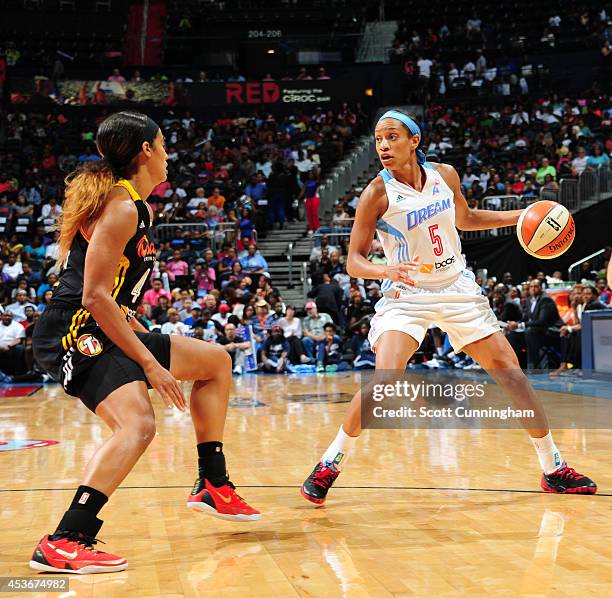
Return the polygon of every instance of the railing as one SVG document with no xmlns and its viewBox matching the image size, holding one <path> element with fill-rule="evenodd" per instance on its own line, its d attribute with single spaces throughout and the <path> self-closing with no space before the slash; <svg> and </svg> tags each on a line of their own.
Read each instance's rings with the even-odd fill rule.
<svg viewBox="0 0 612 598">
<path fill-rule="evenodd" d="M 155 238 L 157 242 L 163 242 L 181 239 L 187 242 L 195 239 L 199 240 L 204 239 L 209 247 L 215 252 L 220 250 L 223 243 L 228 242 L 235 246 L 239 236 L 239 232 L 235 224 L 231 222 L 221 222 L 212 230 L 206 223 L 198 222 L 182 222 L 178 223 L 169 223 L 159 224 L 155 226 Z M 253 229 L 253 240 L 257 243 L 257 232 Z"/>
<path fill-rule="evenodd" d="M 529 196 L 507 195 L 499 196 L 491 196 L 483 198 L 482 202 L 485 209 L 496 211 L 515 210 L 525 208 L 528 203 L 535 201 L 536 198 Z M 487 230 L 463 231 L 459 233 L 462 239 L 478 239 L 510 235 L 515 233 L 515 226 L 508 226 Z"/>
<path fill-rule="evenodd" d="M 312 281 L 309 275 L 309 266 L 308 262 L 302 262 L 301 264 L 300 279 L 302 286 L 303 300 L 305 304 L 308 299 L 308 294 L 311 289 L 311 285 Z"/>
<path fill-rule="evenodd" d="M 561 179 L 559 183 L 559 191 L 548 190 L 545 197 L 541 194 L 541 199 L 551 199 L 557 201 L 566 207 L 571 211 L 576 211 L 582 208 L 585 203 L 601 200 L 612 191 L 612 175 L 609 166 L 602 165 L 595 170 L 586 170 L 579 175 L 576 179 Z"/>
<path fill-rule="evenodd" d="M 341 238 L 350 238 L 351 234 L 351 230 L 338 230 L 334 231 L 330 228 L 323 227 L 313 236 L 313 240 L 316 245 L 320 245 L 321 239 L 324 235 L 328 237 L 329 243 L 331 245 L 337 245 Z"/>
<path fill-rule="evenodd" d="M 594 199 L 601 199 L 612 191 L 612 174 L 608 166 L 600 166 L 597 171 L 585 171 L 576 179 L 561 179 L 559 191 L 549 189 L 541 190 L 539 199 L 548 199 L 559 202 L 571 211 L 579 210 L 585 203 Z M 490 210 L 510 210 L 523 209 L 538 199 L 532 196 L 506 195 L 483 197 L 483 207 Z M 324 191 L 326 194 L 326 200 L 335 201 L 348 189 L 350 177 L 346 171 L 329 181 L 321 187 L 322 203 Z M 322 227 L 314 238 L 315 242 L 319 241 L 320 237 L 325 234 L 329 237 L 330 243 L 334 244 L 332 237 L 336 238 L 349 236 L 353 221 L 349 220 L 332 221 L 332 226 Z M 490 230 L 474 231 L 460 231 L 461 239 L 480 239 L 514 234 L 515 226 L 510 226 Z"/>
<path fill-rule="evenodd" d="M 571 264 L 568 269 L 568 280 L 571 281 L 575 280 L 573 277 L 573 271 L 584 263 L 605 253 L 607 248 L 603 248 L 583 258 L 578 261 Z"/>
<path fill-rule="evenodd" d="M 293 256 L 294 242 L 289 242 L 286 249 L 286 255 L 288 262 L 288 285 L 287 285 L 289 289 L 293 288 Z"/>
<path fill-rule="evenodd" d="M 361 138 L 349 156 L 336 165 L 319 188 L 319 195 L 321 199 L 320 210 L 323 221 L 327 221 L 331 215 L 335 204 L 350 188 L 362 174 L 370 169 L 377 159 L 373 137 L 369 135 Z"/>
</svg>

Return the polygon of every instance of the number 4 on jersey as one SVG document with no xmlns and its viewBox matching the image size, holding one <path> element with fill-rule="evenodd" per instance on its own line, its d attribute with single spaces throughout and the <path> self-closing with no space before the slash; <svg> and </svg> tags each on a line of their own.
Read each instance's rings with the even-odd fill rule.
<svg viewBox="0 0 612 598">
<path fill-rule="evenodd" d="M 133 288 L 131 294 L 133 298 L 131 303 L 135 303 L 138 299 L 140 295 L 142 289 L 144 285 L 148 278 L 152 268 L 148 268 Z"/>
</svg>

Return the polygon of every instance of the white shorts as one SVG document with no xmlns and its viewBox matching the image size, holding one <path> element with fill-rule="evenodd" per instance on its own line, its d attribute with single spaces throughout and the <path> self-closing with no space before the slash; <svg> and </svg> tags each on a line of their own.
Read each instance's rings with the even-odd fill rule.
<svg viewBox="0 0 612 598">
<path fill-rule="evenodd" d="M 374 349 L 381 335 L 387 331 L 401 331 L 413 337 L 420 346 L 428 329 L 433 324 L 448 334 L 450 342 L 455 352 L 459 352 L 464 346 L 488 336 L 500 330 L 498 320 L 491 309 L 487 298 L 483 296 L 480 288 L 476 283 L 472 272 L 465 270 L 454 283 L 446 287 L 429 289 L 421 287 L 411 288 L 393 285 L 376 305 L 375 314 L 371 321 L 369 341 Z"/>
</svg>

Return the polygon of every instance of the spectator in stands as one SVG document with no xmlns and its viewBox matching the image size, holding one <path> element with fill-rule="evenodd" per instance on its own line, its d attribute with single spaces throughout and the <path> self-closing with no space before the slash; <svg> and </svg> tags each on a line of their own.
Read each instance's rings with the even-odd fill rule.
<svg viewBox="0 0 612 598">
<path fill-rule="evenodd" d="M 353 366 L 354 368 L 359 370 L 375 368 L 375 356 L 368 339 L 370 328 L 369 322 L 363 322 L 359 327 L 358 331 L 351 339 L 351 348 L 354 355 Z"/>
<path fill-rule="evenodd" d="M 166 311 L 167 321 L 161 325 L 161 333 L 166 334 L 182 336 L 186 336 L 189 330 L 188 326 L 183 323 L 180 319 L 179 312 L 173 306 Z"/>
<path fill-rule="evenodd" d="M 543 190 L 550 190 L 556 192 L 558 191 L 560 187 L 556 180 L 554 180 L 552 176 L 548 173 L 545 177 L 542 187 Z"/>
<path fill-rule="evenodd" d="M 145 292 L 143 296 L 143 303 L 147 303 L 152 306 L 157 306 L 159 297 L 163 296 L 170 300 L 171 298 L 171 293 L 162 287 L 162 282 L 160 278 L 157 278 L 152 281 L 152 287 Z"/>
<path fill-rule="evenodd" d="M 315 171 L 309 171 L 306 182 L 300 194 L 299 199 L 304 199 L 305 203 L 305 209 L 308 221 L 307 234 L 311 235 L 315 233 L 320 227 L 319 213 L 320 199 L 318 194 L 319 186 L 318 177 Z"/>
<path fill-rule="evenodd" d="M 336 326 L 333 322 L 329 322 L 324 325 L 324 337 L 322 341 L 318 343 L 316 372 L 321 372 L 325 371 L 328 372 L 343 371 L 348 369 L 348 364 L 342 360 L 342 345 L 340 337 L 336 333 Z"/>
<path fill-rule="evenodd" d="M 575 175 L 580 175 L 586 169 L 587 165 L 588 158 L 586 150 L 584 147 L 579 147 L 577 151 L 577 155 L 572 161 L 572 167 Z"/>
<path fill-rule="evenodd" d="M 0 333 L 0 370 L 6 374 L 22 374 L 27 370 L 24 355 L 25 345 L 24 341 L 26 334 L 25 328 L 13 319 L 13 313 L 7 309 L 1 314 Z"/>
<path fill-rule="evenodd" d="M 566 372 L 573 373 L 582 366 L 581 355 L 581 330 L 582 314 L 587 311 L 596 311 L 607 308 L 598 298 L 598 289 L 594 286 L 590 284 L 586 284 L 580 289 L 579 285 L 576 285 L 577 294 L 572 293 L 571 298 L 572 306 L 575 316 L 572 323 L 564 323 L 560 330 L 561 344 L 561 363 L 559 368 L 549 374 L 552 376 L 565 375 Z"/>
<path fill-rule="evenodd" d="M 46 256 L 46 250 L 42 238 L 38 235 L 33 235 L 31 242 L 25 245 L 23 251 L 23 259 L 38 269 L 40 267 Z"/>
<path fill-rule="evenodd" d="M 299 70 L 298 75 L 294 78 L 297 80 L 312 80 L 312 78 L 305 67 L 301 67 Z"/>
<path fill-rule="evenodd" d="M 216 342 L 221 345 L 230 355 L 232 359 L 232 365 L 233 373 L 240 375 L 244 372 L 244 363 L 245 351 L 248 351 L 251 347 L 250 343 L 242 336 L 237 333 L 236 324 L 228 322 L 224 328 L 224 334 L 218 336 Z"/>
<path fill-rule="evenodd" d="M 221 333 L 224 331 L 225 327 L 228 322 L 231 315 L 231 307 L 227 303 L 223 302 L 219 304 L 217 313 L 213 314 L 211 318 L 217 329 Z"/>
<path fill-rule="evenodd" d="M 168 317 L 167 313 L 169 306 L 169 300 L 167 296 L 162 295 L 158 297 L 157 303 L 152 309 L 151 316 L 151 320 L 154 325 L 160 326 L 168 321 Z"/>
<path fill-rule="evenodd" d="M 599 294 L 599 299 L 603 305 L 607 305 L 611 303 L 612 297 L 612 290 L 607 286 L 606 277 L 598 277 L 595 282 L 595 286 Z"/>
<path fill-rule="evenodd" d="M 332 321 L 337 322 L 343 328 L 346 322 L 343 310 L 343 294 L 341 289 L 336 282 L 332 282 L 330 273 L 324 272 L 322 276 L 322 283 L 318 285 L 308 293 L 308 297 L 315 299 L 318 310 L 331 316 Z"/>
<path fill-rule="evenodd" d="M 521 321 L 509 321 L 507 328 L 509 333 L 508 338 L 521 362 L 523 359 L 523 353 L 526 348 L 526 355 L 527 369 L 534 369 L 540 366 L 542 360 L 541 351 L 545 346 L 559 349 L 559 330 L 562 323 L 555 303 L 553 299 L 543 294 L 542 284 L 539 280 L 535 279 L 529 283 L 529 297 L 526 308 Z"/>
<path fill-rule="evenodd" d="M 59 218 L 62 213 L 62 207 L 57 203 L 57 199 L 54 197 L 50 197 L 48 203 L 43 204 L 41 211 L 41 217 L 38 219 L 43 222 L 46 220 L 50 220 L 55 221 Z"/>
<path fill-rule="evenodd" d="M 307 315 L 303 320 L 302 324 L 303 334 L 302 342 L 307 356 L 313 361 L 315 361 L 319 348 L 325 337 L 324 332 L 324 328 L 325 324 L 333 322 L 331 318 L 328 314 L 318 312 L 316 303 L 313 301 L 308 301 L 305 306 Z"/>
<path fill-rule="evenodd" d="M 259 299 L 255 304 L 255 314 L 250 318 L 249 323 L 251 325 L 255 339 L 257 342 L 257 349 L 260 350 L 261 346 L 267 335 L 267 320 L 269 313 L 269 306 L 265 299 Z"/>
<path fill-rule="evenodd" d="M 192 215 L 198 212 L 201 208 L 201 204 L 205 209 L 207 206 L 207 201 L 205 195 L 205 189 L 202 187 L 198 187 L 195 192 L 195 196 L 191 198 L 187 204 L 187 207 Z"/>
<path fill-rule="evenodd" d="M 288 357 L 290 348 L 288 342 L 284 336 L 282 327 L 277 322 L 271 327 L 269 336 L 265 340 L 261 349 L 261 354 L 262 370 L 267 373 L 281 373 L 285 371 L 288 363 Z"/>
<path fill-rule="evenodd" d="M 271 326 L 274 324 L 280 323 L 284 316 L 284 308 L 282 302 L 277 302 L 273 307 L 272 312 L 268 316 L 266 323 L 266 328 L 271 330 Z"/>
<path fill-rule="evenodd" d="M 17 257 L 16 253 L 12 252 L 8 256 L 7 263 L 5 263 L 2 269 L 2 274 L 4 279 L 9 282 L 16 282 L 19 277 L 23 274 L 23 267 L 21 261 L 17 261 Z"/>
<path fill-rule="evenodd" d="M 337 248 L 329 244 L 329 238 L 327 234 L 322 234 L 320 238 L 320 242 L 317 246 L 316 240 L 311 252 L 310 257 L 310 262 L 319 262 L 321 259 L 323 251 L 327 250 L 328 253 L 332 251 L 336 251 Z"/>
<path fill-rule="evenodd" d="M 41 313 L 45 310 L 48 305 L 50 304 L 53 293 L 53 291 L 49 289 L 43 293 L 40 301 L 38 305 L 37 306 L 37 311 Z"/>
<path fill-rule="evenodd" d="M 610 162 L 609 156 L 603 152 L 600 144 L 595 144 L 593 148 L 593 155 L 587 157 L 586 168 L 590 170 L 596 170 L 602 166 L 608 166 Z"/>
<path fill-rule="evenodd" d="M 85 148 L 83 153 L 78 158 L 79 162 L 100 161 L 101 157 L 93 153 L 92 147 L 88 145 Z"/>
<path fill-rule="evenodd" d="M 182 252 L 178 249 L 173 251 L 173 256 L 171 260 L 167 263 L 167 269 L 168 273 L 172 275 L 171 280 L 174 280 L 176 276 L 187 276 L 189 273 L 189 266 L 187 262 L 182 259 Z"/>
<path fill-rule="evenodd" d="M 541 185 L 543 185 L 545 181 L 545 176 L 550 175 L 554 181 L 556 178 L 556 171 L 555 167 L 551 165 L 548 158 L 544 157 L 542 160 L 541 165 L 537 172 L 536 177 L 536 182 Z"/>
<path fill-rule="evenodd" d="M 214 206 L 219 212 L 223 211 L 226 199 L 220 192 L 220 187 L 214 187 L 212 194 L 208 197 L 207 202 L 208 207 Z"/>
<path fill-rule="evenodd" d="M 26 319 L 25 308 L 30 307 L 36 310 L 36 306 L 30 302 L 30 299 L 28 295 L 28 291 L 20 287 L 16 292 L 14 302 L 6 306 L 5 310 L 11 312 L 15 320 L 19 322 Z"/>
<path fill-rule="evenodd" d="M 118 82 L 122 83 L 126 82 L 126 78 L 121 75 L 119 68 L 114 68 L 112 74 L 108 77 L 108 81 L 113 82 Z"/>
<path fill-rule="evenodd" d="M 310 359 L 306 354 L 301 340 L 303 335 L 302 328 L 302 324 L 299 318 L 295 317 L 295 307 L 287 304 L 285 316 L 277 322 L 282 327 L 285 337 L 289 344 L 289 359 L 292 364 L 309 363 Z"/>
<path fill-rule="evenodd" d="M 284 227 L 285 219 L 285 212 L 290 196 L 290 182 L 289 177 L 281 161 L 276 161 L 272 166 L 272 172 L 267 183 L 268 207 L 268 226 L 273 227 L 274 223 L 278 221 L 280 230 Z"/>
<path fill-rule="evenodd" d="M 252 242 L 248 247 L 248 252 L 246 256 L 242 257 L 239 261 L 244 271 L 249 274 L 262 273 L 268 269 L 268 264 L 264 257 L 257 251 L 257 246 Z"/>
</svg>

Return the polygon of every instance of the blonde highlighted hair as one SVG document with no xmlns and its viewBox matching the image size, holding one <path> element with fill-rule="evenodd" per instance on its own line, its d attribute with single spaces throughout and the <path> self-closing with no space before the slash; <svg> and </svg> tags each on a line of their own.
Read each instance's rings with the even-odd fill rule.
<svg viewBox="0 0 612 598">
<path fill-rule="evenodd" d="M 86 162 L 66 178 L 65 198 L 60 223 L 59 250 L 58 263 L 64 264 L 76 235 L 81 228 L 85 228 L 99 217 L 112 188 L 120 178 L 127 178 L 136 156 L 141 152 L 144 141 L 153 144 L 160 127 L 147 116 L 141 113 L 129 111 L 122 111 L 109 116 L 100 124 L 96 136 L 96 147 L 104 159 Z"/>
<path fill-rule="evenodd" d="M 63 211 L 60 217 L 60 226 L 58 263 L 63 265 L 68 255 L 74 238 L 81 228 L 86 228 L 99 217 L 104 206 L 107 196 L 118 179 L 115 175 L 110 165 L 104 160 L 87 162 L 66 177 L 65 199 L 63 203 Z"/>
</svg>

